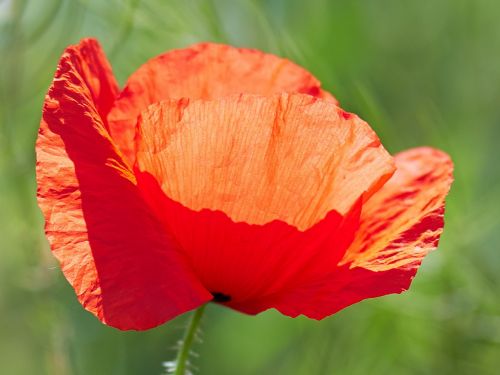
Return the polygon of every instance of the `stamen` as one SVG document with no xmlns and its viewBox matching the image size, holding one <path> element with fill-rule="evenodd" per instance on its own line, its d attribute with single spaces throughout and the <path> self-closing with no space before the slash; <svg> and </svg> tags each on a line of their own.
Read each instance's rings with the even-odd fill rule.
<svg viewBox="0 0 500 375">
<path fill-rule="evenodd" d="M 220 303 L 225 303 L 231 301 L 231 296 L 223 293 L 217 292 L 212 292 L 213 300 L 213 302 Z"/>
</svg>

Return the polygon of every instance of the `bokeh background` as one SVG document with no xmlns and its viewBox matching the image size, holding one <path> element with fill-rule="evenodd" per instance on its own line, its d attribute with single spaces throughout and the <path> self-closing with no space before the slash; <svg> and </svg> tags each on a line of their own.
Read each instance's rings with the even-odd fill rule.
<svg viewBox="0 0 500 375">
<path fill-rule="evenodd" d="M 161 374 L 163 361 L 174 358 L 173 348 L 186 322 L 186 316 L 147 332 L 121 332 L 105 326 L 82 309 L 52 258 L 43 234 L 43 222 L 35 200 L 34 145 L 43 99 L 64 47 L 86 36 L 96 36 L 102 43 L 121 85 L 142 62 L 166 50 L 199 41 L 215 41 L 257 48 L 290 58 L 313 72 L 340 101 L 346 110 L 356 112 L 370 123 L 391 153 L 421 144 L 438 147 L 450 153 L 456 165 L 455 181 L 447 203 L 446 227 L 439 250 L 427 257 L 408 293 L 364 301 L 320 322 L 285 317 L 272 310 L 252 318 L 215 305 L 209 307 L 203 323 L 203 344 L 194 348 L 200 357 L 194 360 L 200 374 L 234 375 L 267 374 L 307 375 L 404 374 L 499 374 L 500 361 L 500 2 L 493 0 L 313 0 L 204 0 L 140 0 L 0 0 L 0 374 L 37 374 L 64 375 Z"/>
</svg>

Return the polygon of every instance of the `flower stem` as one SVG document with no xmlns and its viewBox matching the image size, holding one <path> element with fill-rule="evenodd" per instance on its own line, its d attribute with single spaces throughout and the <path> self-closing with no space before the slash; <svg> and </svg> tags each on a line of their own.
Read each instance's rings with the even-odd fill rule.
<svg viewBox="0 0 500 375">
<path fill-rule="evenodd" d="M 190 321 L 186 329 L 184 337 L 181 342 L 177 355 L 175 363 L 176 365 L 174 375 L 187 375 L 186 371 L 186 367 L 188 362 L 190 351 L 194 340 L 202 317 L 206 307 L 206 303 L 197 309 L 192 316 Z"/>
</svg>

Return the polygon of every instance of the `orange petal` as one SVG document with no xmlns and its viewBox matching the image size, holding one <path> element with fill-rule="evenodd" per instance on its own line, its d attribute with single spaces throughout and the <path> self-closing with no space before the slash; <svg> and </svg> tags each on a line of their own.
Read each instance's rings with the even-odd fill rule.
<svg viewBox="0 0 500 375">
<path fill-rule="evenodd" d="M 169 101 L 153 105 L 144 111 L 140 120 L 137 141 L 137 174 L 140 186 L 152 208 L 181 245 L 199 278 L 210 291 L 231 295 L 234 304 L 259 295 L 287 289 L 293 284 L 329 273 L 342 257 L 353 238 L 358 225 L 359 209 L 363 200 L 379 188 L 393 172 L 393 161 L 369 126 L 354 115 L 347 115 L 333 103 L 301 94 L 277 94 L 268 98 L 254 95 L 240 95 L 212 101 Z"/>
<path fill-rule="evenodd" d="M 141 116 L 137 141 L 137 164 L 140 171 L 150 173 L 159 183 L 164 193 L 170 198 L 195 211 L 206 209 L 224 211 L 233 221 L 253 224 L 264 224 L 277 219 L 304 230 L 323 219 L 332 209 L 344 216 L 362 196 L 366 199 L 386 181 L 394 171 L 393 160 L 369 126 L 355 115 L 347 114 L 333 103 L 302 94 L 277 94 L 270 97 L 251 95 L 233 96 L 211 101 L 174 100 L 151 105 Z"/>
<path fill-rule="evenodd" d="M 109 136 L 102 118 L 107 112 L 116 92 L 116 85 L 106 58 L 96 41 L 87 39 L 76 46 L 69 47 L 62 56 L 52 85 L 46 97 L 37 145 L 37 167 L 38 201 L 46 220 L 45 229 L 52 251 L 60 262 L 63 273 L 73 287 L 82 305 L 105 323 L 121 329 L 147 329 L 159 324 L 210 299 L 210 295 L 193 276 L 175 242 L 167 236 L 139 194 L 134 175 L 124 162 Z"/>
<path fill-rule="evenodd" d="M 418 266 L 428 252 L 436 248 L 443 228 L 444 200 L 451 186 L 453 165 L 448 155 L 438 150 L 422 147 L 403 152 L 395 156 L 397 171 L 387 183 L 363 208 L 360 228 L 353 244 L 343 260 L 343 264 L 349 264 L 353 267 L 361 267 L 378 272 L 394 268 Z"/>
<path fill-rule="evenodd" d="M 162 100 L 183 98 L 198 99 L 214 99 L 233 94 L 246 93 L 265 95 L 282 92 L 291 92 L 304 93 L 336 102 L 332 95 L 320 89 L 320 82 L 307 71 L 288 60 L 252 49 L 246 49 L 211 43 L 201 43 L 187 48 L 167 52 L 149 61 L 132 74 L 109 116 L 111 134 L 132 164 L 134 160 L 133 143 L 137 116 L 149 105 Z"/>
<path fill-rule="evenodd" d="M 67 48 L 66 52 L 59 64 L 55 77 L 56 79 L 66 74 L 68 78 L 67 85 L 71 90 L 76 91 L 83 89 L 80 79 L 84 81 L 88 101 L 92 103 L 103 124 L 107 126 L 106 119 L 111 107 L 115 100 L 119 90 L 110 65 L 102 49 L 97 40 L 88 38 L 83 40 L 76 46 Z M 77 73 L 80 77 L 72 77 Z"/>
<path fill-rule="evenodd" d="M 243 308 L 246 312 L 255 313 L 274 306 L 283 313 L 292 316 L 303 314 L 316 319 L 320 319 L 361 300 L 392 293 L 399 293 L 409 288 L 412 279 L 426 254 L 437 247 L 443 227 L 444 201 L 452 182 L 453 166 L 449 156 L 440 151 L 429 148 L 417 148 L 399 154 L 395 157 L 397 170 L 393 177 L 363 206 L 360 227 L 353 242 L 347 251 L 337 270 L 328 277 L 321 279 L 290 292 L 265 298 L 246 304 Z"/>
</svg>

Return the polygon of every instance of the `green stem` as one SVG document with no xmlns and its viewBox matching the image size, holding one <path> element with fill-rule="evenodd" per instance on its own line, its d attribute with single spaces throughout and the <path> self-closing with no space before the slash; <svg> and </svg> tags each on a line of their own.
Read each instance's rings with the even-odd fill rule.
<svg viewBox="0 0 500 375">
<path fill-rule="evenodd" d="M 186 366 L 188 361 L 191 348 L 202 317 L 206 307 L 206 303 L 196 310 L 192 316 L 190 321 L 186 329 L 184 337 L 180 344 L 175 363 L 176 365 L 174 375 L 186 375 Z"/>
</svg>

